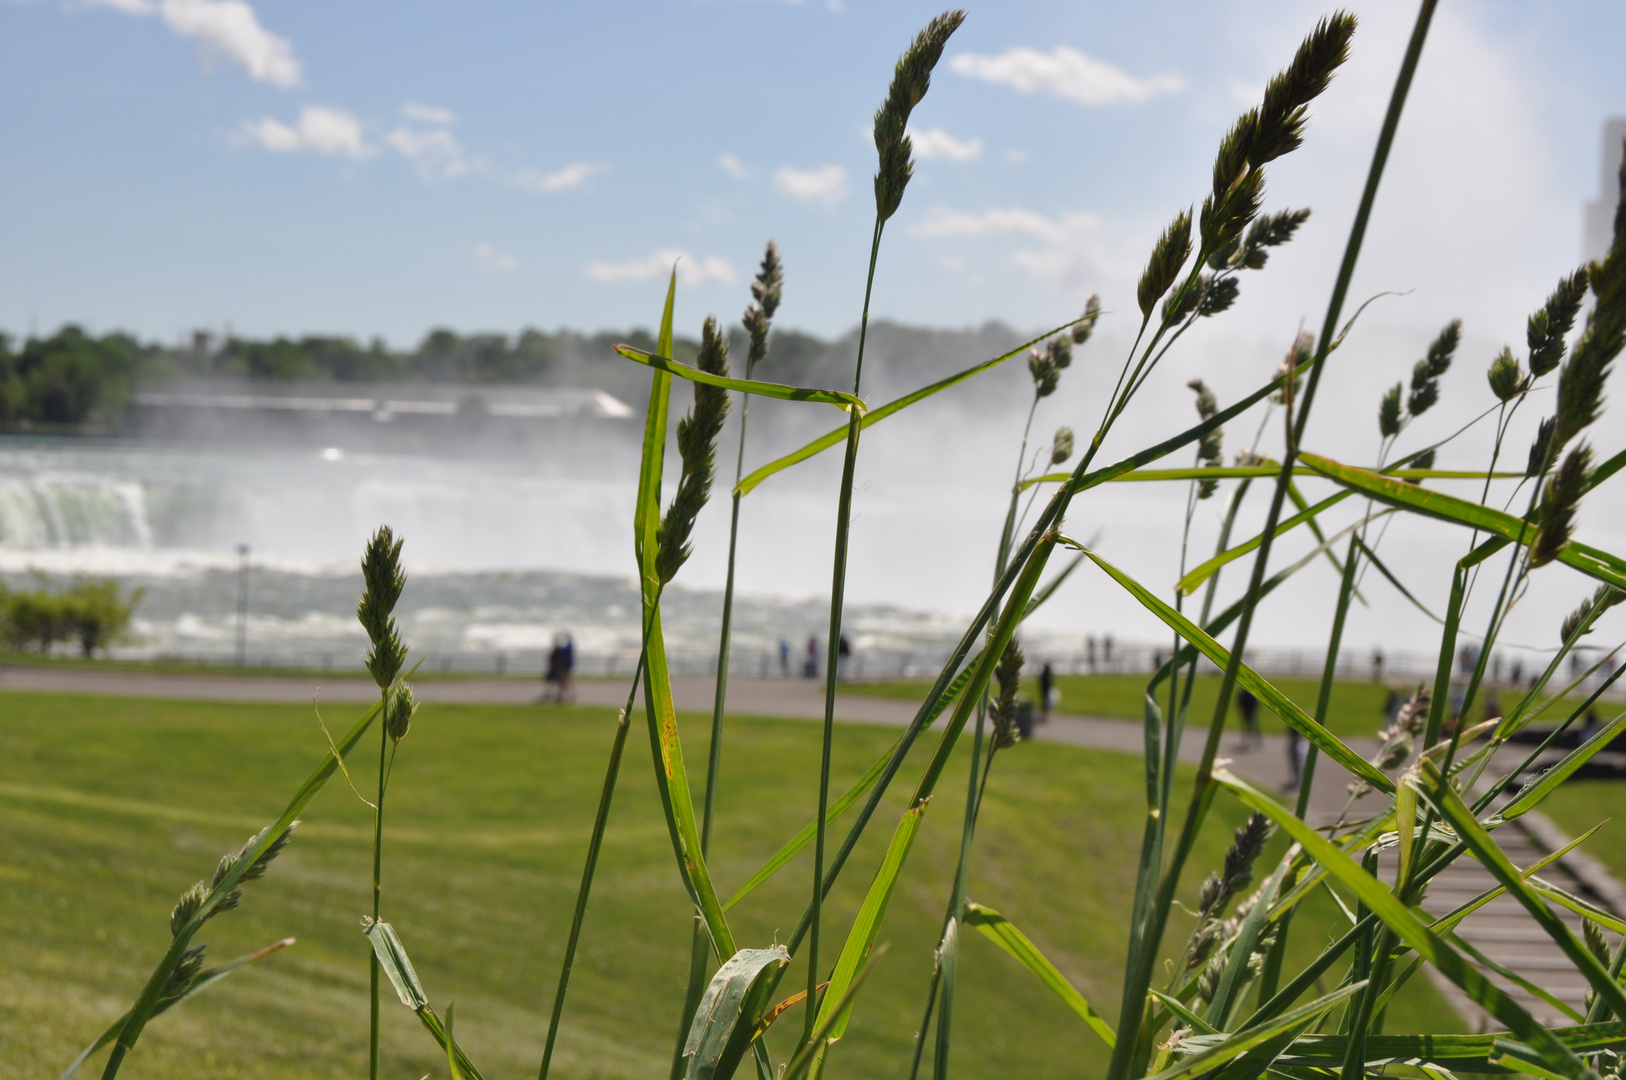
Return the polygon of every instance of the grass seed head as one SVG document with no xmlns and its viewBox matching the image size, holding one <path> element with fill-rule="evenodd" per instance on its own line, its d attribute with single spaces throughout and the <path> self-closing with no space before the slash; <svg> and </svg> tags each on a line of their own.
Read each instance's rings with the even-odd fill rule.
<svg viewBox="0 0 1626 1080">
<path fill-rule="evenodd" d="M 1412 417 L 1419 416 L 1439 401 L 1439 379 L 1449 368 L 1460 340 L 1461 320 L 1454 320 L 1445 326 L 1428 349 L 1423 359 L 1414 366 L 1406 409 Z"/>
<path fill-rule="evenodd" d="M 1252 138 L 1246 149 L 1247 158 L 1257 168 L 1301 146 L 1308 103 L 1325 91 L 1337 69 L 1348 58 L 1348 46 L 1356 27 L 1356 17 L 1340 10 L 1321 20 L 1301 44 L 1291 63 L 1268 83 L 1251 132 Z"/>
<path fill-rule="evenodd" d="M 1014 745 L 1020 737 L 1016 721 L 1017 701 L 1025 657 L 1014 636 L 1008 642 L 996 666 L 994 674 L 998 689 L 991 711 L 993 731 L 993 747 L 997 750 Z"/>
<path fill-rule="evenodd" d="M 1156 244 L 1138 285 L 1137 294 L 1139 306 L 1144 318 L 1149 318 L 1153 308 L 1174 283 L 1191 252 L 1190 226 L 1191 220 L 1189 212 L 1182 210 L 1163 232 Z"/>
<path fill-rule="evenodd" d="M 1561 449 L 1599 417 L 1603 404 L 1603 389 L 1617 356 L 1626 344 L 1626 209 L 1617 209 L 1612 247 L 1606 258 L 1589 266 L 1586 278 L 1596 301 L 1584 328 L 1562 368 L 1559 379 L 1555 449 Z M 1620 177 L 1622 191 L 1626 191 L 1626 146 L 1623 150 Z"/>
<path fill-rule="evenodd" d="M 160 1001 L 172 1001 L 181 997 L 191 988 L 193 982 L 201 971 L 206 948 L 205 944 L 191 945 L 184 950 L 180 959 L 160 994 Z"/>
<path fill-rule="evenodd" d="M 1583 625 L 1595 611 L 1599 614 L 1626 599 L 1626 593 L 1608 584 L 1600 584 L 1593 596 L 1586 599 L 1564 619 L 1561 627 L 1560 644 L 1569 643 Z M 1589 627 L 1585 632 L 1591 632 Z"/>
<path fill-rule="evenodd" d="M 1583 934 L 1587 948 L 1599 962 L 1603 966 L 1608 967 L 1611 961 L 1611 951 L 1602 927 L 1590 918 L 1583 918 Z"/>
<path fill-rule="evenodd" d="M 1199 899 L 1199 917 L 1205 919 L 1217 918 L 1223 911 L 1225 904 L 1234 896 L 1251 883 L 1253 866 L 1271 832 L 1269 820 L 1264 814 L 1255 812 L 1246 823 L 1235 831 L 1233 842 L 1225 854 L 1221 872 L 1205 883 Z M 1218 882 L 1217 889 L 1208 882 Z"/>
<path fill-rule="evenodd" d="M 198 910 L 209 893 L 211 886 L 200 880 L 182 894 L 172 909 L 170 923 L 172 938 L 179 935 L 180 931 Z"/>
<path fill-rule="evenodd" d="M 1498 400 L 1505 403 L 1513 398 L 1528 385 L 1519 365 L 1510 348 L 1505 347 L 1493 360 L 1487 372 L 1487 377 L 1491 390 Z"/>
<path fill-rule="evenodd" d="M 1393 726 L 1390 731 L 1415 737 L 1423 733 L 1431 701 L 1431 694 L 1420 684 L 1407 701 L 1403 704 L 1398 712 Z"/>
<path fill-rule="evenodd" d="M 1239 294 L 1239 283 L 1235 277 L 1229 276 L 1215 277 L 1205 276 L 1206 283 L 1197 306 L 1197 312 L 1200 317 L 1210 317 L 1228 310 L 1235 302 Z"/>
<path fill-rule="evenodd" d="M 395 538 L 388 525 L 379 528 L 367 543 L 362 562 L 364 591 L 357 608 L 357 617 L 369 636 L 371 647 L 366 658 L 366 665 L 381 690 L 394 681 L 403 663 L 407 651 L 400 639 L 392 613 L 404 587 L 405 575 L 400 563 L 400 554 L 403 541 Z"/>
<path fill-rule="evenodd" d="M 1212 275 L 1202 274 L 1191 287 L 1182 291 L 1169 293 L 1164 299 L 1161 313 L 1162 321 L 1171 324 L 1185 319 L 1200 308 L 1212 283 Z"/>
<path fill-rule="evenodd" d="M 1278 366 L 1275 374 L 1276 378 L 1285 379 L 1314 357 L 1315 338 L 1314 334 L 1306 330 L 1296 338 L 1287 355 Z M 1279 405 L 1287 403 L 1286 386 L 1271 395 L 1271 400 Z M 1304 377 L 1300 375 L 1292 377 L 1292 395 L 1296 399 Z"/>
<path fill-rule="evenodd" d="M 911 177 L 913 165 L 911 140 L 906 132 L 910 114 L 929 89 L 931 74 L 949 38 L 965 19 L 964 10 L 954 10 L 936 16 L 918 35 L 896 64 L 893 78 L 885 101 L 874 117 L 873 140 L 878 153 L 879 165 L 874 182 L 878 220 L 884 222 L 896 212 Z"/>
<path fill-rule="evenodd" d="M 1288 243 L 1302 224 L 1309 218 L 1311 211 L 1307 207 L 1293 210 L 1286 210 L 1257 218 L 1249 229 L 1246 238 L 1235 257 L 1238 266 L 1254 270 L 1263 269 L 1268 259 L 1268 249 Z"/>
<path fill-rule="evenodd" d="M 1069 337 L 1061 336 L 1049 341 L 1042 351 L 1037 348 L 1031 349 L 1028 358 L 1028 368 L 1035 387 L 1036 398 L 1041 399 L 1051 395 L 1058 385 L 1060 372 L 1071 365 L 1072 359 L 1072 344 Z"/>
<path fill-rule="evenodd" d="M 1436 451 L 1431 448 L 1413 456 L 1408 467 L 1417 470 L 1429 470 L 1434 468 L 1436 457 Z M 1405 482 L 1415 485 L 1421 485 L 1421 478 L 1408 478 Z"/>
<path fill-rule="evenodd" d="M 1530 567 L 1535 568 L 1548 564 L 1558 557 L 1573 532 L 1576 512 L 1581 498 L 1586 491 L 1591 471 L 1591 448 L 1584 443 L 1569 452 L 1561 466 L 1547 481 L 1537 513 L 1537 532 L 1530 546 Z"/>
<path fill-rule="evenodd" d="M 1382 437 L 1391 438 L 1397 435 L 1401 429 L 1402 413 L 1401 401 L 1403 390 L 1402 384 L 1398 382 L 1388 390 L 1380 401 L 1378 424 Z"/>
<path fill-rule="evenodd" d="M 682 467 L 675 498 L 660 522 L 657 538 L 656 572 L 662 585 L 669 583 L 692 552 L 690 540 L 696 517 L 708 500 L 715 471 L 715 445 L 729 408 L 727 392 L 718 387 L 694 383 L 694 407 L 677 425 L 677 441 Z M 725 376 L 728 371 L 726 338 L 719 331 L 715 319 L 708 317 L 704 324 L 697 366 L 710 374 Z"/>
<path fill-rule="evenodd" d="M 1547 467 L 1552 440 L 1556 425 L 1556 418 L 1544 418 L 1538 426 L 1538 432 L 1532 443 L 1528 457 L 1526 475 L 1530 477 L 1540 476 Z"/>
<path fill-rule="evenodd" d="M 1083 316 L 1071 329 L 1070 335 L 1074 345 L 1082 345 L 1089 339 L 1098 320 L 1101 312 L 1100 297 L 1092 294 L 1086 304 Z"/>
<path fill-rule="evenodd" d="M 412 720 L 420 704 L 415 701 L 410 685 L 403 683 L 399 683 L 391 690 L 385 710 L 384 727 L 386 733 L 393 743 L 399 743 L 408 734 Z"/>
<path fill-rule="evenodd" d="M 1058 465 L 1068 460 L 1074 451 L 1075 437 L 1070 427 L 1064 426 L 1058 428 L 1053 438 L 1050 465 Z"/>
<path fill-rule="evenodd" d="M 1217 991 L 1227 963 L 1226 955 L 1222 953 L 1212 957 L 1207 964 L 1198 980 L 1197 993 L 1200 1000 L 1206 1004 L 1212 1001 Z"/>
<path fill-rule="evenodd" d="M 1217 400 L 1211 389 L 1198 377 L 1189 381 L 1187 385 L 1196 395 L 1196 408 L 1199 415 L 1203 420 L 1209 419 L 1218 412 Z M 1205 453 L 1205 457 L 1212 456 Z"/>
<path fill-rule="evenodd" d="M 270 865 L 282 852 L 290 842 L 295 829 L 302 823 L 295 819 L 284 832 L 277 837 L 243 874 L 241 880 L 248 881 L 257 880 L 265 875 Z M 263 839 L 263 831 L 251 839 L 239 853 L 239 857 L 244 857 Z"/>
<path fill-rule="evenodd" d="M 1540 377 L 1556 369 L 1563 358 L 1566 338 L 1572 328 L 1588 288 L 1587 270 L 1583 267 L 1561 280 L 1542 308 L 1530 316 L 1527 325 L 1528 363 L 1533 376 Z"/>
<path fill-rule="evenodd" d="M 776 244 L 769 240 L 758 273 L 751 286 L 753 302 L 746 310 L 742 318 L 742 323 L 749 336 L 748 372 L 767 357 L 769 329 L 782 297 L 783 276 L 779 253 Z"/>
</svg>

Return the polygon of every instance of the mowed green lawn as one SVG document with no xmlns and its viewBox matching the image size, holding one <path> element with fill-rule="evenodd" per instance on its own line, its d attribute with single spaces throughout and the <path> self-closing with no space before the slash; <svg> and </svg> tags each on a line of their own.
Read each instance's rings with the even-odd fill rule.
<svg viewBox="0 0 1626 1080">
<path fill-rule="evenodd" d="M 177 895 L 279 811 L 325 749 L 310 707 L 172 702 L 11 693 L 0 696 L 0 1076 L 51 1077 L 131 1003 L 168 941 L 167 917 Z M 426 706 L 401 746 L 387 805 L 384 915 L 396 926 L 437 1009 L 456 1001 L 458 1036 L 490 1078 L 534 1075 L 614 719 L 608 709 Z M 214 963 L 293 935 L 299 943 L 152 1022 L 123 1076 L 355 1077 L 366 1073 L 368 951 L 359 921 L 369 910 L 371 813 L 337 775 L 305 813 L 306 824 L 266 878 L 247 887 L 242 909 L 216 917 L 201 933 Z M 1104 1014 L 1113 1019 L 1143 808 L 1137 762 L 1106 753 L 1035 743 L 1002 753 L 988 790 L 969 895 L 1013 918 Z M 633 729 L 554 1067 L 558 1078 L 665 1076 L 687 967 L 691 920 L 655 791 L 647 735 L 640 720 Z M 880 936 L 893 946 L 860 998 L 848 1036 L 831 1054 L 832 1077 L 906 1076 L 960 831 L 965 754 L 933 804 Z M 975 933 L 962 946 L 954 1064 L 959 1077 L 1059 1077 L 1102 1072 L 1107 1051 L 1045 987 Z M 731 720 L 712 867 L 725 896 L 812 815 L 820 730 L 801 720 Z M 924 742 L 904 770 L 828 906 L 825 963 L 832 962 L 925 755 Z M 805 853 L 729 915 L 742 946 L 784 941 L 803 910 L 811 862 Z M 384 1077 L 445 1076 L 445 1058 L 385 986 Z M 1393 1029 L 1461 1030 L 1427 980 L 1417 978 L 1389 1013 Z M 842 725 L 834 745 L 838 792 L 893 741 L 895 731 Z M 1244 815 L 1222 795 L 1185 880 L 1188 900 Z M 1296 921 L 1292 961 L 1306 959 L 1344 925 L 1320 895 Z M 692 771 L 704 767 L 704 723 L 686 717 L 685 749 Z M 769 1037 L 778 1061 L 802 1020 L 796 1013 Z M 331 706 L 323 714 L 336 733 L 359 715 L 355 707 Z M 372 751 L 361 749 L 351 766 L 365 791 Z M 1172 953 L 1191 927 L 1178 912 L 1171 925 Z M 806 982 L 793 967 L 785 993 Z"/>
<path fill-rule="evenodd" d="M 1148 674 L 1102 674 L 1084 676 L 1059 676 L 1055 682 L 1061 694 L 1057 712 L 1141 720 Z M 1388 686 L 1379 682 L 1335 681 L 1330 701 L 1326 727 L 1341 738 L 1373 737 L 1384 725 Z M 1200 674 L 1195 681 L 1188 713 L 1189 723 L 1205 727 L 1212 718 L 1222 678 L 1217 674 Z M 929 682 L 897 682 L 854 684 L 846 693 L 919 701 L 931 687 Z M 1320 689 L 1320 679 L 1281 677 L 1269 681 L 1309 714 L 1313 716 Z M 1262 703 L 1258 714 L 1263 731 L 1285 731 L 1285 725 Z M 1519 700 L 1517 692 L 1497 690 L 1502 707 L 1510 708 Z M 1242 721 L 1233 701 L 1227 724 L 1239 729 Z M 1025 689 L 1030 698 L 1037 699 L 1037 682 L 1030 679 Z M 1544 721 L 1562 719 L 1556 706 L 1543 714 Z M 1168 683 L 1163 684 L 1159 705 L 1167 710 Z M 1475 709 L 1476 719 L 1484 704 L 1482 699 Z M 1570 703 L 1578 706 L 1580 697 Z"/>
</svg>

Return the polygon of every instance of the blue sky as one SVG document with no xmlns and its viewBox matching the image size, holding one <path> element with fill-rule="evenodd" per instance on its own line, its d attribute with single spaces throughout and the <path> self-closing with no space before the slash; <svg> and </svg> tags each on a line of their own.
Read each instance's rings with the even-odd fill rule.
<svg viewBox="0 0 1626 1080">
<path fill-rule="evenodd" d="M 648 325 L 671 253 L 685 252 L 684 314 L 737 314 L 763 240 L 777 238 L 788 266 L 782 323 L 830 335 L 856 323 L 873 204 L 867 127 L 897 54 L 936 7 L 915 2 L 361 3 L 339 0 L 0 0 L 0 131 L 10 167 L 0 172 L 0 327 L 15 333 L 71 320 L 163 338 L 228 322 L 241 334 L 337 332 L 409 344 L 435 324 L 464 330 Z M 1111 311 L 1132 311 L 1134 278 L 1161 224 L 1203 192 L 1215 141 L 1325 8 L 1305 3 L 1237 0 L 1214 4 L 1006 3 L 972 6 L 914 120 L 925 158 L 884 246 L 876 312 L 915 323 L 952 326 L 999 318 L 1025 328 L 1062 321 L 1098 290 Z M 1626 76 L 1618 61 L 1626 4 L 1531 4 L 1446 1 L 1429 44 L 1357 288 L 1411 290 L 1422 300 L 1381 317 L 1422 328 L 1459 313 L 1491 338 L 1515 336 L 1526 313 L 1579 254 L 1580 204 L 1596 194 L 1601 121 L 1626 111 Z M 1275 334 L 1323 302 L 1412 13 L 1410 4 L 1360 4 L 1354 60 L 1317 108 L 1307 147 L 1272 171 L 1268 206 L 1311 204 L 1317 214 L 1265 295 L 1237 310 L 1236 331 Z"/>
</svg>

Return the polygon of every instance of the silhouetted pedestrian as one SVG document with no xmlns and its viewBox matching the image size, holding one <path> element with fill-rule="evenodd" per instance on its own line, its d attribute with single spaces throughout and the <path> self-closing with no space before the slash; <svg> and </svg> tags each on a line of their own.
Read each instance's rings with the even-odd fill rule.
<svg viewBox="0 0 1626 1080">
<path fill-rule="evenodd" d="M 1038 718 L 1040 723 L 1048 722 L 1050 712 L 1059 701 L 1059 691 L 1054 684 L 1054 675 L 1051 663 L 1047 661 L 1042 666 L 1038 681 L 1039 693 L 1039 713 Z"/>
<path fill-rule="evenodd" d="M 789 660 L 791 648 L 789 641 L 783 637 L 779 640 L 778 648 L 779 661 L 782 677 L 789 677 L 790 672 L 789 667 Z"/>
<path fill-rule="evenodd" d="M 1258 700 L 1249 690 L 1243 689 L 1237 693 L 1237 706 L 1243 720 L 1243 740 L 1237 749 L 1247 751 L 1262 745 L 1262 735 L 1259 728 L 1258 715 Z"/>
<path fill-rule="evenodd" d="M 544 679 L 545 684 L 543 698 L 557 703 L 574 702 L 575 697 L 573 680 L 574 652 L 573 641 L 568 632 L 560 631 L 555 637 L 553 646 L 550 652 Z"/>
<path fill-rule="evenodd" d="M 838 679 L 845 680 L 850 677 L 850 667 L 852 651 L 850 644 L 843 632 L 838 637 L 837 654 Z"/>
<path fill-rule="evenodd" d="M 1302 781 L 1304 761 L 1307 750 L 1303 736 L 1297 729 L 1289 725 L 1286 732 L 1286 754 L 1290 780 L 1284 785 L 1283 791 L 1297 791 Z"/>
<path fill-rule="evenodd" d="M 817 678 L 818 674 L 819 645 L 816 635 L 810 635 L 807 642 L 804 672 L 804 677 L 811 679 Z"/>
</svg>

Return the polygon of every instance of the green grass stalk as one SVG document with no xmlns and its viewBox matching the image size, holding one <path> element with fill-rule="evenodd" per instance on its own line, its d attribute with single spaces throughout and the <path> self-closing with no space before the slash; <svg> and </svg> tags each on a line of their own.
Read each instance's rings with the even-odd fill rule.
<svg viewBox="0 0 1626 1080">
<path fill-rule="evenodd" d="M 629 728 L 631 712 L 645 662 L 645 654 L 642 649 L 626 704 L 620 712 L 598 804 L 558 982 L 556 987 L 538 1080 L 547 1080 L 571 975 L 614 794 Z"/>
<path fill-rule="evenodd" d="M 1317 351 L 1309 373 L 1289 446 L 1285 448 L 1281 472 L 1272 499 L 1219 695 L 1182 831 L 1153 908 L 1153 922 L 1126 981 L 1118 1040 L 1106 1080 L 1125 1080 L 1134 1065 L 1152 965 L 1182 872 L 1212 797 L 1212 770 L 1264 576 L 1274 535 L 1321 374 L 1333 341 L 1379 186 L 1437 1 L 1423 0 L 1394 88 L 1325 318 Z"/>
<path fill-rule="evenodd" d="M 377 799 L 374 808 L 374 830 L 372 876 L 372 918 L 374 922 L 380 921 L 381 913 L 382 818 L 386 783 L 386 748 L 389 740 L 385 726 L 380 724 Z M 379 982 L 380 966 L 376 954 L 369 947 L 370 979 L 369 1080 L 377 1080 L 379 1068 L 380 1030 Z M 381 689 L 380 713 L 388 707 L 388 689 Z"/>
<path fill-rule="evenodd" d="M 830 616 L 826 642 L 825 696 L 813 866 L 813 876 L 808 943 L 808 981 L 803 1038 L 804 1044 L 813 1038 L 819 1006 L 820 967 L 819 960 L 824 885 L 829 783 L 833 742 L 835 697 L 839 672 L 839 645 L 841 638 L 851 507 L 861 420 L 856 409 L 850 415 L 838 506 L 832 576 Z M 860 393 L 868 321 L 876 267 L 885 222 L 878 212 L 872 235 L 853 386 L 855 396 Z"/>
</svg>

